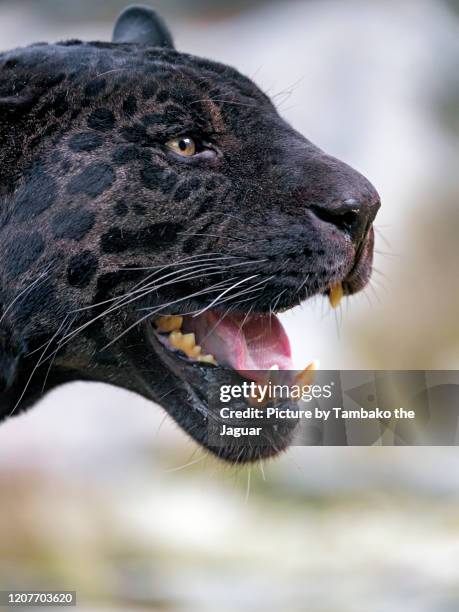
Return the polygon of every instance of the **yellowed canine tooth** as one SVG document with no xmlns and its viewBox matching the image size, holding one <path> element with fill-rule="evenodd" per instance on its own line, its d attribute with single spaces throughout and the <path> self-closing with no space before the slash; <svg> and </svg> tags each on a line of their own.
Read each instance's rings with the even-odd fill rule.
<svg viewBox="0 0 459 612">
<path fill-rule="evenodd" d="M 257 407 L 264 408 L 268 404 L 269 400 L 268 393 L 263 399 L 258 389 L 255 387 L 248 400 L 249 405 L 253 407 L 255 406 Z M 278 377 L 278 373 L 280 370 L 279 364 L 273 364 L 267 371 L 267 375 L 263 383 L 264 385 L 275 384 Z"/>
<path fill-rule="evenodd" d="M 315 378 L 315 372 L 319 369 L 320 365 L 319 361 L 315 360 L 308 365 L 305 369 L 296 376 L 295 380 L 295 384 L 301 387 L 304 387 L 310 385 L 314 382 Z"/>
<path fill-rule="evenodd" d="M 329 301 L 332 308 L 336 309 L 340 304 L 344 294 L 343 287 L 341 282 L 332 285 L 329 289 Z"/>
<path fill-rule="evenodd" d="M 183 322 L 183 317 L 174 315 L 169 315 L 158 318 L 155 322 L 158 331 L 164 333 L 168 333 L 179 330 L 182 326 Z"/>
<path fill-rule="evenodd" d="M 262 397 L 259 391 L 255 388 L 251 391 L 251 392 L 248 398 L 248 404 L 252 407 L 258 407 L 263 408 L 269 401 L 266 396 L 262 401 Z"/>
</svg>

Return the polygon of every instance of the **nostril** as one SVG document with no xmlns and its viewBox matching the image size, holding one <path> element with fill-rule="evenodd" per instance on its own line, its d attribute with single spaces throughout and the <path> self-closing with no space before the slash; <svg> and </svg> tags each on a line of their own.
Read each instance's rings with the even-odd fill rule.
<svg viewBox="0 0 459 612">
<path fill-rule="evenodd" d="M 342 202 L 336 210 L 337 218 L 339 218 L 344 226 L 351 228 L 359 222 L 362 217 L 366 217 L 365 208 L 359 201 L 353 198 L 351 198 Z"/>
<path fill-rule="evenodd" d="M 337 221 L 337 225 L 342 227 L 342 229 L 346 230 L 352 233 L 353 228 L 360 224 L 359 217 L 360 219 L 360 212 L 358 209 L 354 209 L 341 214 L 337 215 L 336 219 Z"/>
<path fill-rule="evenodd" d="M 368 226 L 369 216 L 368 206 L 354 198 L 348 198 L 337 205 L 325 206 L 318 206 L 314 205 L 310 207 L 318 218 L 334 225 L 339 229 L 349 234 L 349 235 L 354 242 L 359 242 L 362 238 Z"/>
</svg>

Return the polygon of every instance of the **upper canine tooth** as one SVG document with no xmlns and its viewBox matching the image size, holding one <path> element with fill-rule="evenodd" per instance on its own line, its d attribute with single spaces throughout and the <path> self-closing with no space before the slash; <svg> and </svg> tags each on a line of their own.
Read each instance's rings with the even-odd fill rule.
<svg viewBox="0 0 459 612">
<path fill-rule="evenodd" d="M 183 317 L 174 315 L 168 315 L 158 318 L 155 323 L 158 330 L 159 331 L 164 333 L 168 333 L 179 330 L 182 326 L 183 322 Z"/>
<path fill-rule="evenodd" d="M 343 287 L 341 282 L 332 285 L 329 289 L 329 301 L 332 308 L 336 309 L 340 304 L 344 294 Z"/>
</svg>

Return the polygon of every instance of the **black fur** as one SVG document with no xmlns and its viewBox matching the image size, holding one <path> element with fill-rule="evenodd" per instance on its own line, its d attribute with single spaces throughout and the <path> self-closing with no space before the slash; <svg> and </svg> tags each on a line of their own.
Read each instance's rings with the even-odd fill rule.
<svg viewBox="0 0 459 612">
<path fill-rule="evenodd" d="M 99 135 L 92 132 L 83 132 L 78 134 L 77 134 L 70 139 L 69 144 L 70 149 L 75 152 L 86 152 L 91 151 L 103 145 L 103 138 Z"/>
<path fill-rule="evenodd" d="M 73 177 L 68 183 L 67 188 L 67 192 L 71 195 L 83 194 L 93 198 L 101 195 L 112 186 L 116 178 L 116 174 L 111 165 L 104 163 L 95 163 L 88 166 L 78 174 Z"/>
<path fill-rule="evenodd" d="M 313 295 L 325 293 L 333 282 L 342 281 L 348 294 L 360 290 L 370 276 L 373 246 L 372 223 L 380 203 L 373 186 L 355 170 L 324 153 L 295 131 L 280 117 L 271 102 L 252 82 L 232 68 L 175 51 L 165 25 L 148 9 L 134 8 L 124 13 L 117 25 L 113 43 L 69 41 L 64 43 L 34 45 L 0 54 L 0 388 L 0 415 L 4 417 L 32 405 L 41 395 L 45 378 L 45 391 L 69 380 L 100 380 L 128 388 L 157 401 L 200 443 L 205 444 L 209 413 L 202 395 L 216 373 L 212 369 L 173 364 L 149 336 L 150 322 L 135 325 L 146 308 L 173 302 L 172 313 L 205 307 L 216 294 L 204 292 L 219 282 L 236 282 L 256 273 L 264 289 L 237 308 L 262 312 L 288 308 Z M 119 300 L 165 266 L 178 265 L 188 256 L 204 258 L 212 253 L 245 262 L 243 267 L 230 269 L 225 262 L 210 276 L 204 271 L 167 284 L 118 308 Z M 198 146 L 197 156 L 183 159 L 165 146 L 172 137 L 191 134 Z M 291 433 L 279 431 L 263 454 L 273 454 L 289 443 Z M 251 448 L 241 455 L 230 448 L 217 451 L 223 458 L 242 461 L 259 457 Z"/>
</svg>

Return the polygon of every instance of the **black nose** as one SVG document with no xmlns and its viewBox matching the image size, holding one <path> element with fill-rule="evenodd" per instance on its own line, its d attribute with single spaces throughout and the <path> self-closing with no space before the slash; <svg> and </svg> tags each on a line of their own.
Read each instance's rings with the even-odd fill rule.
<svg viewBox="0 0 459 612">
<path fill-rule="evenodd" d="M 332 205 L 312 205 L 311 208 L 318 218 L 329 223 L 333 224 L 341 230 L 349 235 L 353 243 L 359 244 L 365 236 L 373 221 L 380 206 L 379 198 L 349 198 Z"/>
</svg>

